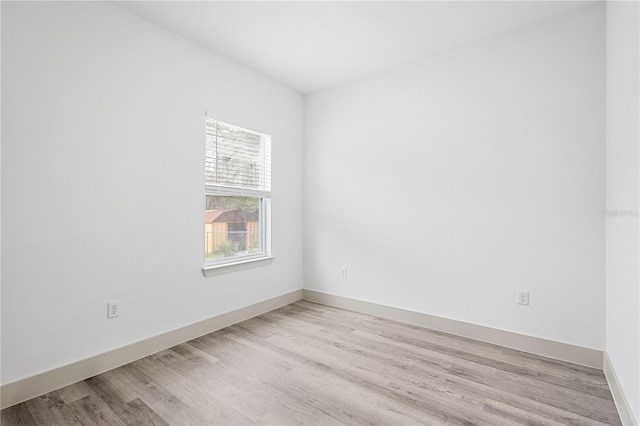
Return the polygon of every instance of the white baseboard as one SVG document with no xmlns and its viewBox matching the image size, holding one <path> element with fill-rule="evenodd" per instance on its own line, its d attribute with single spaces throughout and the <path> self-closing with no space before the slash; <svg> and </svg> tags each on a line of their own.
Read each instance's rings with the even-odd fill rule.
<svg viewBox="0 0 640 426">
<path fill-rule="evenodd" d="M 420 326 L 502 346 L 600 369 L 603 369 L 603 352 L 595 350 L 524 335 L 430 315 L 305 289 L 295 291 L 217 316 L 74 363 L 4 385 L 0 386 L 0 408 L 5 408 L 104 372 L 190 340 L 303 299 L 314 302 Z M 633 415 L 621 391 L 614 371 L 609 364 L 605 364 L 605 372 L 625 425 L 635 425 Z"/>
<path fill-rule="evenodd" d="M 602 351 L 525 335 L 431 315 L 329 294 L 306 289 L 305 288 L 303 298 L 309 301 L 362 313 L 406 323 L 452 334 L 534 354 L 569 362 L 599 369 L 603 369 L 603 355 Z"/>
<path fill-rule="evenodd" d="M 118 367 L 163 350 L 215 331 L 295 302 L 302 299 L 303 290 L 301 289 L 229 312 L 174 330 L 74 363 L 4 385 L 0 386 L 0 408 L 5 408 Z"/>
<path fill-rule="evenodd" d="M 607 352 L 605 351 L 603 360 L 604 366 L 603 370 L 613 397 L 616 406 L 624 426 L 636 426 L 640 424 L 635 417 L 630 405 L 623 391 L 616 373 Z"/>
</svg>

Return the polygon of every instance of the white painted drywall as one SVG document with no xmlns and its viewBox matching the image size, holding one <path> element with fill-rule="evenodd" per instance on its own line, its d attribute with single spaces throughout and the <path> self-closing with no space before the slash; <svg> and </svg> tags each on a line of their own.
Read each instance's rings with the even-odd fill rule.
<svg viewBox="0 0 640 426">
<path fill-rule="evenodd" d="M 15 3 L 2 2 L 2 384 L 33 375 L 302 287 L 302 148 L 303 98 L 298 94 L 106 2 Z M 272 135 L 273 151 L 273 250 L 276 260 L 268 266 L 203 278 L 203 225 L 204 111 L 211 117 Z M 107 321 L 106 302 L 112 299 L 121 301 L 121 317 Z"/>
<path fill-rule="evenodd" d="M 609 1 L 606 5 L 606 192 L 606 208 L 609 215 L 605 218 L 606 228 L 606 349 L 620 383 L 636 418 L 640 420 L 640 348 L 639 229 L 637 212 L 639 208 L 639 166 L 640 112 L 639 81 L 640 77 L 639 56 L 639 7 L 637 2 Z"/>
<path fill-rule="evenodd" d="M 305 96 L 305 221 L 304 262 L 305 288 L 601 350 L 604 344 L 604 6 L 599 4 L 536 25 L 485 40 L 393 70 Z M 516 305 L 517 289 L 530 290 L 531 306 Z M 339 278 L 342 266 L 348 267 L 348 279 Z"/>
</svg>

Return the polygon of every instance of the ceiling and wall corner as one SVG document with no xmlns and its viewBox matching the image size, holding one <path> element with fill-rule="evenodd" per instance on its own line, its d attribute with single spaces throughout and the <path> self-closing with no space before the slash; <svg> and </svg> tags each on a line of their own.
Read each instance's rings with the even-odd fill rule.
<svg viewBox="0 0 640 426">
<path fill-rule="evenodd" d="M 374 73 L 406 64 L 443 51 L 579 9 L 595 2 L 591 1 L 433 1 L 401 2 L 388 1 L 358 2 L 289 2 L 273 1 L 261 2 L 117 1 L 117 5 L 168 29 L 302 93 L 307 94 Z"/>
</svg>

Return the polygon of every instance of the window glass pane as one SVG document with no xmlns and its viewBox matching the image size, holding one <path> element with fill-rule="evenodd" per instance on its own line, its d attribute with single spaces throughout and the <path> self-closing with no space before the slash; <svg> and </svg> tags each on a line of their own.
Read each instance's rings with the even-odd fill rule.
<svg viewBox="0 0 640 426">
<path fill-rule="evenodd" d="M 261 217 L 260 210 L 261 198 L 234 196 L 206 195 L 205 230 L 205 254 L 206 260 L 214 260 L 237 256 L 243 256 L 262 252 L 261 235 Z"/>
</svg>

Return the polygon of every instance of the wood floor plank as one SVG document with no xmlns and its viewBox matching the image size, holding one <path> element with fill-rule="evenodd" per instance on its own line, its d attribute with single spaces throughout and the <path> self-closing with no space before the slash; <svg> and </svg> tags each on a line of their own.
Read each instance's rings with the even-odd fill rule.
<svg viewBox="0 0 640 426">
<path fill-rule="evenodd" d="M 109 406 L 101 399 L 97 396 L 92 394 L 69 404 L 70 408 L 80 422 L 85 425 L 110 426 L 110 425 L 119 426 L 126 426 L 117 416 Z"/>
<path fill-rule="evenodd" d="M 221 422 L 242 423 L 250 423 L 264 413 L 252 418 L 243 414 L 248 410 L 244 404 L 247 399 L 246 392 L 236 386 L 233 380 L 226 380 L 226 376 L 218 369 L 209 368 L 205 371 L 184 366 L 190 361 L 177 361 L 164 366 L 162 374 L 157 374 L 156 367 L 152 362 L 143 359 L 136 363 L 136 367 L 146 374 L 154 375 L 157 383 L 171 395 L 178 399 L 188 407 L 199 407 L 197 412 L 207 423 L 226 424 Z"/>
<path fill-rule="evenodd" d="M 170 424 L 207 424 L 207 420 L 200 412 L 193 410 L 180 399 L 158 383 L 162 376 L 166 374 L 166 369 L 162 368 L 155 368 L 155 375 L 149 376 L 140 369 L 141 360 L 121 367 L 127 375 L 131 376 L 141 384 L 136 389 L 139 398 L 159 416 Z"/>
<path fill-rule="evenodd" d="M 81 381 L 57 390 L 58 396 L 67 404 L 71 403 L 87 396 L 93 393 L 91 389 L 85 381 Z"/>
<path fill-rule="evenodd" d="M 128 426 L 168 426 L 169 424 L 159 416 L 139 398 L 137 398 L 132 401 L 128 402 L 117 414 L 120 419 Z"/>
<path fill-rule="evenodd" d="M 51 392 L 36 398 L 33 398 L 25 403 L 31 413 L 36 424 L 65 425 L 82 425 L 82 423 L 60 396 L 58 392 Z"/>
<path fill-rule="evenodd" d="M 292 424 L 337 425 L 367 424 L 386 425 L 414 424 L 543 425 L 552 426 L 574 424 L 590 426 L 621 424 L 606 381 L 602 371 L 542 357 L 432 330 L 308 302 L 301 301 L 157 353 L 132 363 L 1 411 L 2 425 L 28 425 L 287 425 Z"/>
<path fill-rule="evenodd" d="M 4 409 L 1 411 L 0 418 L 0 424 L 3 425 L 28 426 L 37 425 L 37 424 L 30 411 L 26 403 L 21 403 Z"/>
<path fill-rule="evenodd" d="M 487 400 L 484 406 L 484 410 L 495 414 L 502 417 L 507 420 L 515 423 L 528 425 L 532 424 L 544 426 L 560 426 L 564 424 L 532 412 L 520 409 L 511 405 L 499 402 L 500 401 Z"/>
</svg>

